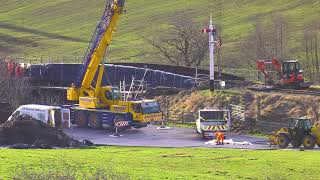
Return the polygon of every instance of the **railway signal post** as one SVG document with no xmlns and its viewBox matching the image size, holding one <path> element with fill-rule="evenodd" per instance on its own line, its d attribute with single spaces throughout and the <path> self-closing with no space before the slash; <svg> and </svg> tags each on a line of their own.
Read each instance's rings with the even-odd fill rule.
<svg viewBox="0 0 320 180">
<path fill-rule="evenodd" d="M 210 81 L 209 79 L 210 89 L 212 91 L 214 91 L 215 87 L 214 86 L 214 79 L 215 81 L 214 72 L 214 52 L 215 46 L 217 42 L 215 40 L 217 32 L 216 28 L 214 28 L 213 24 L 212 15 L 211 13 L 209 27 L 201 30 L 204 33 L 208 33 L 209 37 L 209 44 L 210 62 Z"/>
</svg>

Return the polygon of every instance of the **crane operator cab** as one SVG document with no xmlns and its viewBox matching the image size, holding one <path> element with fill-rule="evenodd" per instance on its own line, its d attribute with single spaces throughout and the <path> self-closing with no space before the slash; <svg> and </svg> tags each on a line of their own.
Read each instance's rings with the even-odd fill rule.
<svg viewBox="0 0 320 180">
<path fill-rule="evenodd" d="M 105 92 L 105 96 L 106 100 L 120 100 L 121 97 L 119 88 L 115 87 L 111 87 L 111 88 L 106 90 Z"/>
<path fill-rule="evenodd" d="M 120 99 L 121 98 L 119 88 L 115 87 L 108 86 L 100 87 L 98 91 L 93 89 L 85 90 L 81 88 L 77 88 L 73 83 L 69 89 L 68 87 L 67 94 L 67 99 L 70 101 L 79 101 L 79 107 L 84 108 L 94 109 L 98 108 L 104 108 L 109 109 L 112 105 L 116 105 Z"/>
</svg>

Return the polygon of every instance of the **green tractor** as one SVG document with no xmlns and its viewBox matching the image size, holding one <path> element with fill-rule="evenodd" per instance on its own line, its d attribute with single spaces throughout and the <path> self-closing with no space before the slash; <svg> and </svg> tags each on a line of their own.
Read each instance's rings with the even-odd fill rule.
<svg viewBox="0 0 320 180">
<path fill-rule="evenodd" d="M 313 124 L 310 119 L 306 117 L 301 117 L 303 118 L 293 119 L 290 124 L 289 127 L 283 128 L 279 130 L 274 132 L 269 136 L 269 140 L 270 144 L 277 145 L 281 148 L 286 148 L 291 142 L 291 145 L 295 148 L 297 148 L 303 145 L 305 149 L 313 149 L 317 144 L 320 148 L 320 124 L 317 123 Z"/>
</svg>

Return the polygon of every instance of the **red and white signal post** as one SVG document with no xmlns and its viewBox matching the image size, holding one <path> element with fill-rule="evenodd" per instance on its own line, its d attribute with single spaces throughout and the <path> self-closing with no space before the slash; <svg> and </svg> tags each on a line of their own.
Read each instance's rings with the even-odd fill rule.
<svg viewBox="0 0 320 180">
<path fill-rule="evenodd" d="M 214 91 L 214 79 L 215 81 L 214 72 L 214 51 L 216 40 L 215 42 L 216 31 L 218 31 L 214 28 L 213 24 L 212 15 L 211 13 L 209 27 L 205 29 L 202 29 L 203 34 L 204 33 L 208 33 L 209 35 L 209 43 L 210 61 L 210 81 L 209 79 L 210 86 L 210 90 L 213 91 Z"/>
</svg>

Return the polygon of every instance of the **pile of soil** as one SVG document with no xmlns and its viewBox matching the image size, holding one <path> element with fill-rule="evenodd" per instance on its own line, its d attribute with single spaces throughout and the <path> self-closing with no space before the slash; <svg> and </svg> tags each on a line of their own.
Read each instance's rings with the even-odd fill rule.
<svg viewBox="0 0 320 180">
<path fill-rule="evenodd" d="M 184 108 L 185 112 L 197 113 L 198 110 L 207 107 L 212 107 L 220 109 L 225 107 L 230 104 L 240 105 L 245 106 L 245 115 L 246 119 L 257 119 L 257 111 L 258 101 L 259 99 L 261 120 L 268 121 L 279 122 L 281 123 L 286 122 L 290 119 L 304 116 L 308 116 L 315 122 L 320 120 L 320 100 L 320 96 L 301 95 L 273 93 L 264 93 L 244 92 L 240 94 L 207 94 L 202 91 L 182 91 L 176 95 L 166 96 L 160 96 L 156 97 L 162 106 L 167 105 L 171 113 L 179 113 Z"/>
<path fill-rule="evenodd" d="M 33 145 L 36 147 L 48 148 L 51 147 L 77 147 L 82 144 L 78 141 L 74 140 L 67 135 L 60 129 L 54 128 L 43 122 L 35 119 L 29 116 L 23 115 L 13 119 L 9 122 L 7 122 L 0 126 L 0 145 L 5 145 L 24 144 Z"/>
<path fill-rule="evenodd" d="M 304 95 L 306 96 L 299 95 L 277 94 L 259 94 L 258 96 L 261 100 L 261 119 L 266 120 L 271 119 L 276 122 L 284 122 L 290 120 L 290 119 L 299 117 L 306 116 L 310 117 L 315 123 L 320 120 L 319 116 L 320 104 L 320 99 L 318 96 L 314 96 Z"/>
<path fill-rule="evenodd" d="M 246 122 L 234 122 L 235 127 L 234 132 L 244 132 L 259 129 L 271 128 L 266 130 L 268 131 L 274 128 L 278 129 L 289 123 L 291 119 L 304 116 L 308 116 L 314 122 L 320 122 L 320 97 L 318 96 L 278 93 L 250 92 L 252 91 L 239 91 L 239 93 L 211 93 L 208 91 L 182 91 L 175 95 L 165 96 L 160 96 L 156 97 L 165 112 L 169 108 L 169 114 L 181 114 L 182 110 L 186 114 L 192 113 L 194 117 L 189 120 L 194 121 L 197 117 L 197 111 L 206 107 L 211 107 L 219 109 L 223 109 L 230 104 L 245 106 L 245 114 Z M 260 122 L 272 122 L 267 126 L 257 123 L 256 118 Z M 188 119 L 186 121 L 190 122 Z"/>
</svg>

